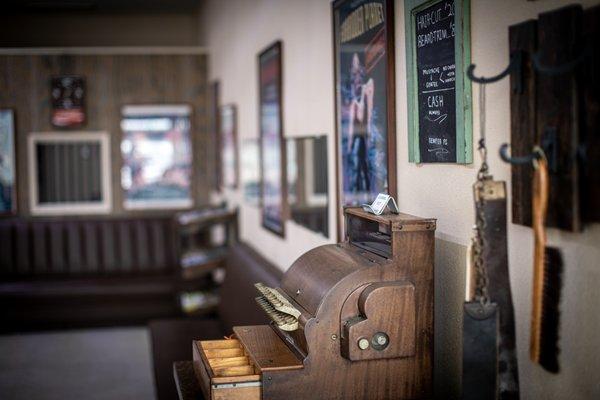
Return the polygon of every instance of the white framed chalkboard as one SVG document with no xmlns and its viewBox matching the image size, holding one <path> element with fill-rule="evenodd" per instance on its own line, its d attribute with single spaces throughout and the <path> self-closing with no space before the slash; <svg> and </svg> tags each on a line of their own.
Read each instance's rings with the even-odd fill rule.
<svg viewBox="0 0 600 400">
<path fill-rule="evenodd" d="M 405 0 L 405 11 L 408 111 L 409 161 L 419 163 L 457 163 L 466 164 L 472 162 L 472 105 L 470 81 L 466 77 L 466 69 L 470 63 L 470 0 Z"/>
</svg>

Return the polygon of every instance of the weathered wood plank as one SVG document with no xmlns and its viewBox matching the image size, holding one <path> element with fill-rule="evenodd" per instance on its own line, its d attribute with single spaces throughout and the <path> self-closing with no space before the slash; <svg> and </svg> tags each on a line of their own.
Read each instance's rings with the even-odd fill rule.
<svg viewBox="0 0 600 400">
<path fill-rule="evenodd" d="M 537 100 L 537 142 L 541 143 L 546 135 L 555 132 L 557 138 L 556 149 L 556 171 L 550 171 L 550 189 L 547 218 L 547 225 L 570 231 L 579 231 L 581 227 L 579 212 L 580 199 L 579 192 L 579 168 L 575 157 L 577 150 L 580 129 L 579 122 L 581 108 L 579 87 L 580 67 L 569 72 L 558 74 L 538 73 L 536 86 Z M 561 66 L 577 58 L 583 50 L 582 36 L 583 12 L 581 6 L 573 5 L 539 15 L 538 26 L 538 52 L 540 56 L 540 63 L 545 66 Z"/>
<path fill-rule="evenodd" d="M 523 58 L 521 78 L 521 86 L 522 90 L 518 92 L 511 89 L 510 99 L 511 113 L 511 151 L 513 156 L 524 156 L 531 152 L 536 141 L 536 79 L 531 59 L 531 55 L 536 52 L 537 30 L 537 23 L 534 19 L 509 27 L 510 54 L 521 52 Z M 512 223 L 531 226 L 531 184 L 533 176 L 531 165 L 512 165 Z M 519 75 L 511 74 L 511 88 L 518 84 Z"/>
</svg>

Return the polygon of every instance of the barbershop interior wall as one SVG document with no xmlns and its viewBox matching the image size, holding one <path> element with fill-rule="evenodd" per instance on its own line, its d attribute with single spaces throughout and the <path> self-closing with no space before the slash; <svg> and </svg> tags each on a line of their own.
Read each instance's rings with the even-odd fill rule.
<svg viewBox="0 0 600 400">
<path fill-rule="evenodd" d="M 183 53 L 161 53 L 153 52 L 134 54 L 94 53 L 98 49 L 91 48 L 88 54 L 75 53 L 63 54 L 43 54 L 43 49 L 35 54 L 0 54 L 0 107 L 12 108 L 15 113 L 17 160 L 17 182 L 23 182 L 16 186 L 19 216 L 30 216 L 29 168 L 27 139 L 31 132 L 58 131 L 51 124 L 51 97 L 49 81 L 51 76 L 76 74 L 84 76 L 86 81 L 86 122 L 84 127 L 73 129 L 77 131 L 107 131 L 110 138 L 112 205 L 111 215 L 137 215 L 161 212 L 154 210 L 126 210 L 123 205 L 125 195 L 121 185 L 122 154 L 120 146 L 122 138 L 121 121 L 121 106 L 133 104 L 189 104 L 192 108 L 192 142 L 193 153 L 192 196 L 195 207 L 208 203 L 208 196 L 204 188 L 209 185 L 208 172 L 209 167 L 207 145 L 208 138 L 206 124 L 206 73 L 207 57 L 199 51 Z"/>
<path fill-rule="evenodd" d="M 326 133 L 329 139 L 329 160 L 330 206 L 334 207 L 334 121 L 331 8 L 329 0 L 232 0 L 228 1 L 208 0 L 201 7 L 199 28 L 200 43 L 207 46 L 209 53 L 209 78 L 221 81 L 221 103 L 238 104 L 239 139 L 258 137 L 258 111 L 257 54 L 276 39 L 283 40 L 284 93 L 283 98 L 284 132 L 287 137 Z M 472 165 L 416 165 L 408 162 L 407 145 L 407 117 L 403 0 L 396 0 L 395 8 L 397 124 L 399 205 L 402 211 L 426 217 L 438 217 L 436 249 L 435 377 L 437 397 L 458 399 L 460 391 L 462 302 L 464 290 L 465 256 L 473 222 L 472 188 L 479 160 Z M 560 358 L 563 368 L 559 375 L 550 375 L 528 360 L 530 307 L 532 231 L 528 228 L 509 223 L 510 275 L 516 311 L 521 390 L 524 399 L 587 399 L 600 397 L 600 384 L 596 376 L 600 367 L 600 353 L 596 333 L 600 328 L 599 300 L 595 286 L 600 282 L 600 225 L 589 226 L 581 235 L 549 230 L 549 242 L 562 248 L 565 261 Z M 564 6 L 567 2 L 555 0 L 532 2 L 521 0 L 472 0 L 471 26 L 472 58 L 481 75 L 497 74 L 508 62 L 508 26 L 535 17 L 541 12 Z M 285 271 L 299 255 L 310 248 L 332 242 L 289 221 L 286 225 L 286 238 L 282 239 L 261 228 L 259 209 L 244 204 L 242 191 L 230 191 L 223 195 L 241 207 L 241 237 Z M 491 169 L 496 179 L 506 180 L 510 189 L 510 169 L 498 159 L 496 149 L 510 137 L 509 82 L 505 80 L 487 88 L 487 130 Z M 474 87 L 473 96 L 475 143 L 478 138 L 478 93 Z M 335 217 L 333 211 L 330 215 L 330 232 L 335 232 Z M 598 4 L 598 0 L 581 2 L 587 7 Z"/>
</svg>

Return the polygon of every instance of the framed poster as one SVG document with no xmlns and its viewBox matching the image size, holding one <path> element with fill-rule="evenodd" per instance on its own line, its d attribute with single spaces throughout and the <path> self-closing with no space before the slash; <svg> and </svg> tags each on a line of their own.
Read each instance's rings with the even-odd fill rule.
<svg viewBox="0 0 600 400">
<path fill-rule="evenodd" d="M 14 113 L 12 109 L 0 109 L 0 215 L 10 215 L 16 213 L 16 161 L 15 138 L 15 130 Z"/>
<path fill-rule="evenodd" d="M 192 164 L 191 125 L 191 105 L 129 105 L 122 108 L 121 130 L 124 134 L 120 145 L 123 158 L 123 164 L 121 172 L 121 183 L 124 193 L 124 208 L 129 209 L 179 209 L 191 207 L 193 203 L 191 189 Z"/>
<path fill-rule="evenodd" d="M 225 105 L 220 107 L 220 132 L 222 172 L 222 178 L 223 186 L 230 188 L 237 188 L 238 184 L 238 158 L 237 135 L 237 114 L 236 105 Z"/>
<path fill-rule="evenodd" d="M 420 163 L 472 163 L 472 112 L 471 85 L 465 74 L 470 58 L 469 0 L 408 0 L 405 2 L 408 102 L 409 161 Z"/>
<path fill-rule="evenodd" d="M 209 114 L 210 133 L 214 147 L 210 153 L 212 153 L 214 158 L 213 163 L 214 167 L 213 184 L 216 191 L 220 190 L 222 185 L 221 158 L 220 129 L 220 114 L 219 110 L 220 102 L 220 85 L 218 81 L 213 81 L 209 87 L 209 98 L 210 96 L 209 105 L 210 109 Z"/>
<path fill-rule="evenodd" d="M 379 193 L 387 193 L 397 197 L 396 182 L 395 105 L 394 46 L 393 0 L 337 0 L 332 5 L 334 36 L 336 133 L 337 181 L 338 223 L 340 234 L 342 230 L 342 208 L 372 202 Z"/>
<path fill-rule="evenodd" d="M 51 77 L 51 103 L 52 107 L 51 112 L 51 124 L 55 127 L 63 128 L 70 127 L 79 127 L 83 125 L 86 119 L 85 110 L 85 80 L 82 76 L 70 75 Z"/>
<path fill-rule="evenodd" d="M 259 78 L 259 107 L 261 175 L 262 226 L 274 233 L 284 237 L 285 232 L 286 199 L 287 193 L 285 163 L 285 148 L 283 136 L 282 111 L 282 43 L 277 41 L 259 54 L 258 58 Z"/>
</svg>

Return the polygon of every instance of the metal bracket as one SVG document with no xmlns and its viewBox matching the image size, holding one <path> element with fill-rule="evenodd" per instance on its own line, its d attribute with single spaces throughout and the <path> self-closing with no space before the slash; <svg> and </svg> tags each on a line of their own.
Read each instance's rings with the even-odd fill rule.
<svg viewBox="0 0 600 400">
<path fill-rule="evenodd" d="M 540 146 L 544 153 L 548 162 L 548 168 L 552 173 L 556 173 L 558 169 L 558 137 L 556 127 L 546 127 L 542 136 Z M 512 156 L 508 154 L 509 144 L 505 143 L 501 145 L 499 152 L 500 158 L 505 162 L 514 165 L 519 165 L 530 164 L 542 156 L 539 152 L 533 151 L 529 154 L 524 156 Z"/>
<path fill-rule="evenodd" d="M 541 61 L 541 54 L 539 51 L 532 55 L 532 59 L 533 65 L 537 72 L 546 75 L 551 76 L 555 76 L 560 75 L 571 72 L 581 64 L 591 53 L 592 55 L 591 46 L 586 45 L 579 55 L 573 59 L 560 65 L 556 66 L 548 65 L 544 65 Z"/>
<path fill-rule="evenodd" d="M 546 127 L 543 134 L 541 142 L 541 146 L 545 154 L 548 163 L 548 167 L 551 173 L 556 173 L 558 169 L 558 148 L 557 131 L 556 127 L 552 126 L 553 127 Z"/>
<path fill-rule="evenodd" d="M 522 74 L 524 55 L 524 51 L 520 50 L 512 53 L 511 52 L 509 65 L 502 72 L 495 76 L 491 77 L 478 77 L 474 75 L 474 71 L 477 65 L 471 64 L 468 68 L 466 74 L 471 81 L 482 84 L 494 83 L 512 74 L 514 76 L 512 88 L 513 92 L 522 93 L 523 87 L 523 78 Z"/>
</svg>

